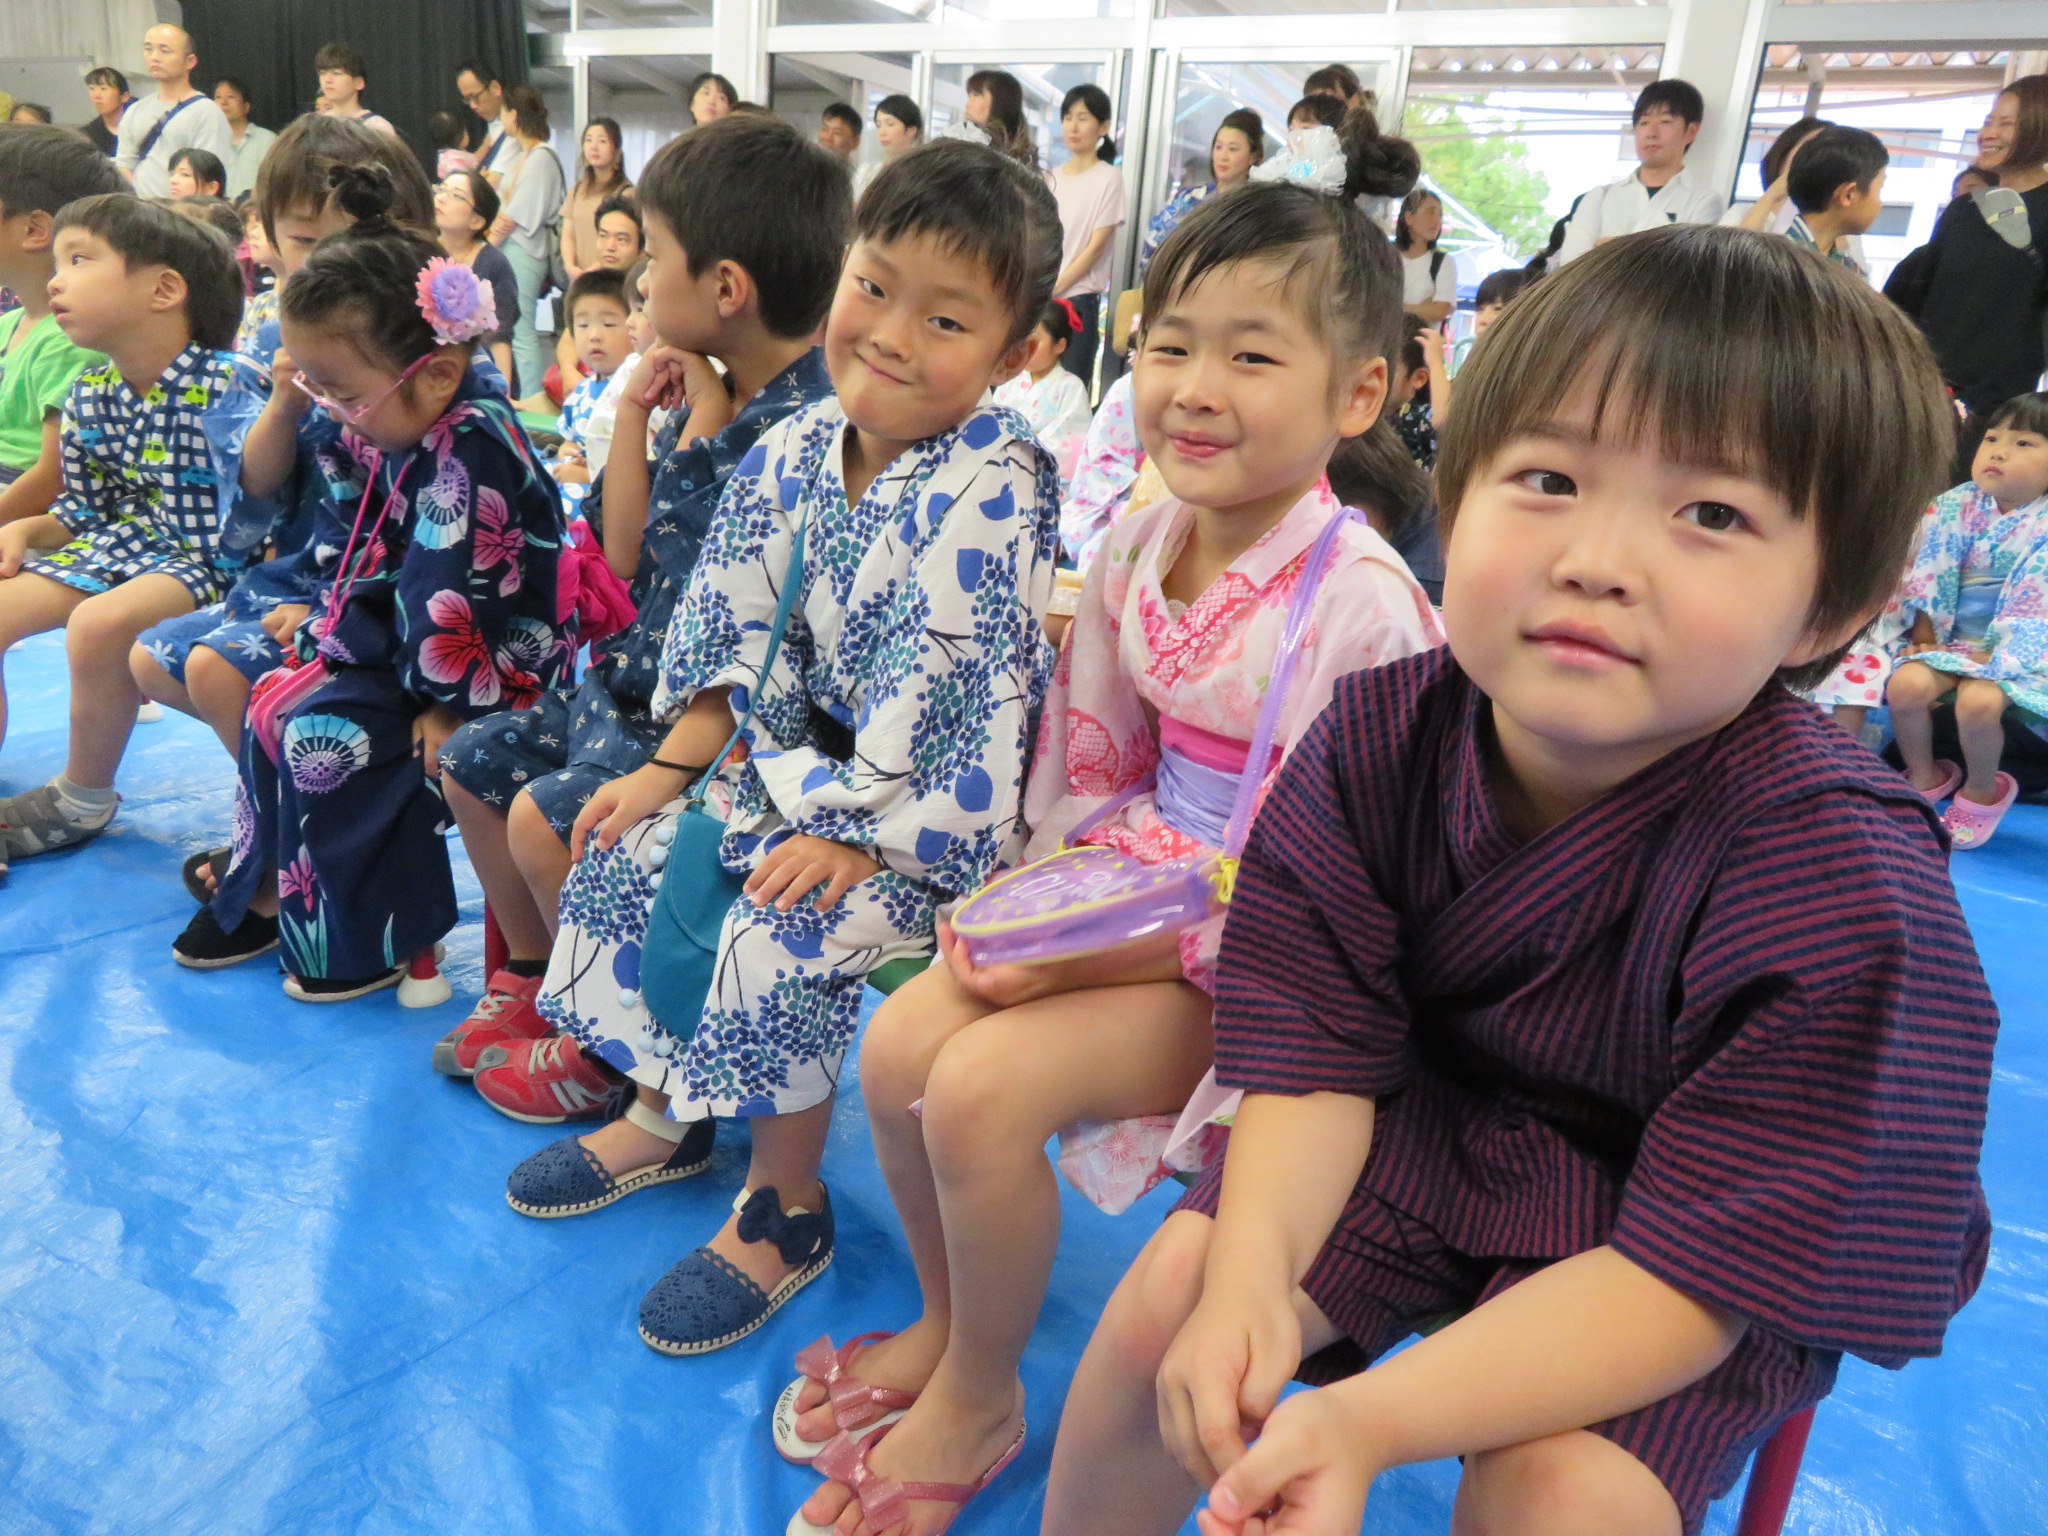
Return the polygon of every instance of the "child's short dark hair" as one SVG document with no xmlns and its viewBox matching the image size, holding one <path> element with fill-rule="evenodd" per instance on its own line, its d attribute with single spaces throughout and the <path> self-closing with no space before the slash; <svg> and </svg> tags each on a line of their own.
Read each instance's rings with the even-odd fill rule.
<svg viewBox="0 0 2048 1536">
<path fill-rule="evenodd" d="M 467 133 L 463 122 L 452 110 L 440 109 L 430 114 L 427 120 L 427 129 L 430 141 L 439 149 L 464 149 L 467 145 Z"/>
<path fill-rule="evenodd" d="M 1342 196 L 1328 196 L 1283 181 L 1255 182 L 1204 200 L 1166 237 L 1145 274 L 1142 310 L 1146 316 L 1164 315 L 1173 300 L 1213 271 L 1249 260 L 1277 261 L 1287 266 L 1287 289 L 1317 322 L 1320 333 L 1333 339 L 1332 353 L 1342 362 L 1388 355 L 1395 343 L 1401 316 L 1399 269 L 1390 242 L 1354 203 L 1357 195 L 1400 196 L 1408 192 L 1420 170 L 1416 151 L 1407 141 L 1381 136 L 1374 113 L 1362 104 L 1348 111 L 1338 134 L 1347 158 L 1347 178 Z"/>
<path fill-rule="evenodd" d="M 1475 296 L 1475 308 L 1482 309 L 1495 305 L 1506 305 L 1533 281 L 1532 275 L 1524 268 L 1511 267 L 1498 270 L 1487 275 L 1478 285 Z"/>
<path fill-rule="evenodd" d="M 1780 238 L 1713 226 L 1678 224 L 1608 243 L 1536 285 L 1501 316 L 1459 375 L 1457 407 L 1441 440 L 1435 473 L 1447 530 L 1469 486 L 1509 441 L 1552 427 L 1561 409 L 1591 392 L 1591 432 L 1656 448 L 1675 461 L 1728 467 L 1776 488 L 1799 518 L 1815 518 L 1821 569 L 1809 616 L 1813 633 L 1824 634 L 1873 615 L 1898 584 L 1922 509 L 1947 484 L 1955 429 L 1933 357 L 1915 326 L 1866 284 Z M 1838 653 L 1784 674 L 1792 685 L 1811 684 L 1830 671 Z"/>
<path fill-rule="evenodd" d="M 233 206 L 220 197 L 202 194 L 192 194 L 168 200 L 174 211 L 222 234 L 232 246 L 239 245 L 244 236 L 242 221 Z"/>
<path fill-rule="evenodd" d="M 879 245 L 922 235 L 984 268 L 994 295 L 1012 319 L 1007 343 L 1015 343 L 1037 325 L 1057 279 L 1063 240 L 1057 204 L 1041 176 L 1014 157 L 987 146 L 954 139 L 936 139 L 886 163 L 864 193 L 856 214 L 856 236 Z"/>
<path fill-rule="evenodd" d="M 48 125 L 53 123 L 54 115 L 51 108 L 44 104 L 19 98 L 14 104 L 13 113 L 27 113 L 39 124 Z"/>
<path fill-rule="evenodd" d="M 1404 378 L 1427 368 L 1427 354 L 1420 338 L 1434 327 L 1430 322 L 1411 312 L 1404 311 L 1401 318 L 1400 342 L 1397 354 L 1389 358 L 1390 366 L 1396 368 Z M 1426 381 L 1414 389 L 1407 404 L 1427 406 L 1430 402 L 1430 386 Z"/>
<path fill-rule="evenodd" d="M 40 125 L 15 125 L 0 134 L 0 218 L 16 218 L 36 210 L 53 215 L 77 198 L 126 191 L 128 187 L 111 160 L 87 138 L 71 129 Z"/>
<path fill-rule="evenodd" d="M 1043 306 L 1036 326 L 1046 331 L 1051 341 L 1056 345 L 1069 342 L 1078 329 L 1077 312 L 1068 300 L 1052 299 Z"/>
<path fill-rule="evenodd" d="M 1877 136 L 1863 129 L 1836 125 L 1821 129 L 1798 150 L 1787 175 L 1787 194 L 1801 214 L 1818 212 L 1828 207 L 1842 185 L 1853 182 L 1860 192 L 1865 191 L 1890 162 L 1888 152 Z"/>
<path fill-rule="evenodd" d="M 620 269 L 593 268 L 583 272 L 571 282 L 565 301 L 565 314 L 572 322 L 577 305 L 586 298 L 596 297 L 611 300 L 624 309 L 630 309 L 625 293 L 626 273 Z"/>
<path fill-rule="evenodd" d="M 1631 123 L 1637 123 L 1652 110 L 1662 109 L 1678 117 L 1687 124 L 1700 124 L 1704 119 L 1704 102 L 1701 92 L 1691 83 L 1682 79 L 1661 79 L 1650 83 L 1640 92 L 1633 105 Z"/>
<path fill-rule="evenodd" d="M 357 121 L 311 112 L 292 121 L 269 149 L 259 168 L 255 190 L 268 240 L 277 247 L 276 218 L 301 211 L 323 212 L 334 200 L 333 170 L 338 167 L 380 166 L 394 189 L 388 215 L 394 224 L 423 233 L 434 230 L 433 192 L 417 159 L 403 142 Z"/>
<path fill-rule="evenodd" d="M 634 192 L 613 192 L 600 202 L 593 216 L 593 226 L 600 225 L 605 218 L 613 214 L 622 214 L 630 219 L 636 230 L 636 238 L 644 248 L 644 222 Z"/>
<path fill-rule="evenodd" d="M 281 286 L 280 317 L 295 324 L 322 326 L 346 336 L 363 356 L 401 371 L 441 345 L 418 305 L 416 293 L 419 272 L 441 252 L 439 245 L 391 222 L 393 185 L 382 165 L 335 165 L 330 171 L 332 195 L 340 209 L 354 221 L 351 227 L 322 239 L 292 279 Z"/>
<path fill-rule="evenodd" d="M 791 339 L 811 334 L 823 320 L 835 290 L 851 213 L 851 179 L 844 163 L 781 120 L 756 114 L 727 115 L 664 145 L 645 169 L 639 188 L 639 214 L 658 216 L 682 248 L 692 277 L 719 261 L 732 260 L 747 271 L 758 289 L 761 320 L 772 334 Z"/>
<path fill-rule="evenodd" d="M 1986 429 L 2003 428 L 2048 437 L 2048 393 L 2031 392 L 2012 397 L 1992 411 L 1986 421 Z"/>
<path fill-rule="evenodd" d="M 179 273 L 186 285 L 185 316 L 190 337 L 204 347 L 219 350 L 231 347 L 241 320 L 245 285 L 230 242 L 206 220 L 184 217 L 175 209 L 123 193 L 93 195 L 67 204 L 57 216 L 56 230 L 78 228 L 101 239 L 126 265 L 163 266 Z"/>
<path fill-rule="evenodd" d="M 884 98 L 874 109 L 876 114 L 887 114 L 897 119 L 905 128 L 921 133 L 924 125 L 922 113 L 915 101 L 906 95 L 897 94 Z"/>
<path fill-rule="evenodd" d="M 368 75 L 366 63 L 362 55 L 350 46 L 342 43 L 327 43 L 317 51 L 314 63 L 315 73 L 337 70 L 351 77 L 367 80 Z"/>
<path fill-rule="evenodd" d="M 859 113 L 847 103 L 835 101 L 828 104 L 821 112 L 821 120 L 840 122 L 849 128 L 857 140 L 862 136 L 864 125 Z"/>
</svg>

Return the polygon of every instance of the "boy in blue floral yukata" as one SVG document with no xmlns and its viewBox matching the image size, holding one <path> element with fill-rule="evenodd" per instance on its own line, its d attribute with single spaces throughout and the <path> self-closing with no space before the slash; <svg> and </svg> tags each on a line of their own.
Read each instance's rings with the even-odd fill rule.
<svg viewBox="0 0 2048 1536">
<path fill-rule="evenodd" d="M 570 867 L 568 839 L 577 814 L 597 787 L 644 764 L 664 734 L 651 712 L 665 633 L 728 479 L 767 428 L 831 393 L 823 358 L 813 339 L 831 302 L 852 210 L 847 175 L 835 159 L 777 119 L 738 114 L 669 144 L 652 160 L 641 182 L 640 204 L 659 258 L 650 268 L 645 302 L 656 339 L 624 385 L 605 465 L 584 507 L 615 573 L 630 581 L 637 617 L 622 632 L 596 644 L 579 687 L 477 721 L 452 737 L 443 752 L 443 788 L 510 955 L 473 1014 L 434 1047 L 434 1065 L 450 1075 L 471 1076 L 483 1050 L 554 1034 L 532 1005 L 554 938 L 560 889 Z M 613 1083 L 571 1046 L 554 1050 L 532 1081 L 501 1070 L 489 1081 L 509 1089 L 495 1104 L 530 1121 L 600 1113 Z M 650 478 L 650 410 L 677 404 L 655 445 Z"/>
<path fill-rule="evenodd" d="M 563 400 L 556 430 L 564 441 L 552 469 L 572 512 L 585 496 L 594 471 L 588 460 L 585 431 L 600 397 L 632 349 L 628 332 L 629 308 L 625 293 L 625 272 L 597 267 L 578 276 L 571 285 L 566 304 L 576 356 L 585 376 Z"/>
<path fill-rule="evenodd" d="M 128 671 L 128 651 L 141 629 L 215 600 L 247 561 L 226 538 L 235 457 L 211 417 L 232 389 L 260 387 L 260 376 L 228 350 L 242 311 L 241 275 L 223 238 L 169 210 L 119 192 L 71 202 L 56 220 L 52 313 L 67 338 L 110 359 L 82 374 L 65 400 L 60 433 L 63 489 L 47 514 L 10 522 L 0 532 L 0 648 L 26 636 L 64 626 L 71 674 L 71 734 L 65 770 L 49 783 L 0 801 L 0 862 L 84 841 L 106 829 L 118 803 L 112 784 L 142 699 Z"/>
<path fill-rule="evenodd" d="M 339 1001 L 398 983 L 410 962 L 452 929 L 457 915 L 436 778 L 440 745 L 465 722 L 507 705 L 525 706 L 566 676 L 576 647 L 556 585 L 564 528 L 557 492 L 505 397 L 480 379 L 472 345 L 496 328 L 490 295 L 469 270 L 389 220 L 392 180 L 378 167 L 336 167 L 330 174 L 353 227 L 322 241 L 284 290 L 282 344 L 298 366 L 293 386 L 347 425 L 334 451 L 320 455 L 335 501 L 350 513 L 349 535 L 313 616 L 294 635 L 293 665 L 264 679 L 242 734 L 234 845 L 226 876 L 172 948 L 179 963 L 201 969 L 230 965 L 283 944 L 287 994 L 307 1002 Z"/>
<path fill-rule="evenodd" d="M 980 403 L 991 383 L 1018 371 L 1060 262 L 1058 210 L 1040 179 L 987 147 L 941 140 L 887 164 L 863 196 L 824 342 L 836 396 L 774 427 L 735 471 L 667 637 L 656 709 L 670 729 L 648 764 L 596 792 L 577 819 L 560 932 L 538 1006 L 635 1087 L 627 1112 L 590 1135 L 554 1143 L 512 1173 L 510 1203 L 528 1215 L 567 1216 L 707 1165 L 716 1114 L 749 1118 L 752 1162 L 732 1219 L 653 1287 L 640 1306 L 641 1338 L 666 1354 L 703 1354 L 749 1334 L 833 1259 L 833 1216 L 819 1170 L 838 1079 L 857 1026 L 866 977 L 887 962 L 930 954 L 939 906 L 979 886 L 1016 843 L 1031 723 L 1052 668 L 1041 626 L 1053 584 L 1058 512 L 1057 466 L 1013 412 Z M 721 859 L 746 885 L 723 919 L 712 987 L 699 1017 L 656 1020 L 640 1000 L 640 951 L 683 793 L 752 706 L 744 758 L 711 787 L 726 820 Z M 799 529 L 805 547 L 785 641 L 769 666 L 769 635 Z"/>
</svg>

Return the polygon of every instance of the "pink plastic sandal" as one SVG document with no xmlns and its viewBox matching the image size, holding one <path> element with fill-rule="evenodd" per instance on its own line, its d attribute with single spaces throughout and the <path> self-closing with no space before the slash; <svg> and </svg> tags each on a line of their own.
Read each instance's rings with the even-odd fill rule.
<svg viewBox="0 0 2048 1536">
<path fill-rule="evenodd" d="M 772 1418 L 772 1431 L 776 1449 L 788 1462 L 809 1466 L 834 1437 L 812 1442 L 797 1432 L 798 1400 L 806 1383 L 815 1381 L 826 1387 L 837 1431 L 861 1440 L 898 1421 L 917 1398 L 917 1393 L 871 1386 L 848 1371 L 849 1362 L 858 1350 L 894 1337 L 890 1331 L 874 1331 L 857 1336 L 835 1350 L 829 1335 L 820 1338 L 797 1355 L 795 1362 L 799 1375 L 778 1398 Z"/>
<path fill-rule="evenodd" d="M 1994 782 L 2001 798 L 1988 806 L 1957 794 L 1941 820 L 1949 832 L 1953 851 L 1965 851 L 1980 847 L 1989 840 L 2005 813 L 2015 802 L 2018 792 L 2017 781 L 2010 775 L 2000 771 Z"/>
<path fill-rule="evenodd" d="M 1930 804 L 1936 804 L 1943 800 L 1952 798 L 1963 783 L 1965 775 L 1962 767 L 1950 761 L 1937 759 L 1933 766 L 1943 774 L 1941 781 L 1932 788 L 1919 791 Z"/>
<path fill-rule="evenodd" d="M 955 1512 L 932 1535 L 939 1536 L 957 1517 L 958 1511 L 982 1491 L 1017 1457 L 1024 1443 L 1026 1430 L 1021 1423 L 1016 1440 L 976 1483 L 900 1482 L 872 1471 L 866 1462 L 871 1449 L 886 1436 L 886 1429 L 860 1440 L 841 1432 L 819 1452 L 812 1465 L 831 1481 L 847 1484 L 859 1499 L 866 1521 L 874 1530 L 887 1531 L 907 1520 L 911 1501 L 945 1502 L 955 1506 Z M 786 1536 L 832 1536 L 833 1526 L 818 1526 L 805 1519 L 800 1507 L 786 1529 Z"/>
</svg>

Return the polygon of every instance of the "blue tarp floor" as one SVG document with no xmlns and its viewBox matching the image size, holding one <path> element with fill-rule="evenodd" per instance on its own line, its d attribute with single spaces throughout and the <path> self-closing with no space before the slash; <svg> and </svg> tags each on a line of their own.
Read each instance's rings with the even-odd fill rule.
<svg viewBox="0 0 2048 1536">
<path fill-rule="evenodd" d="M 915 1315 L 913 1281 L 869 1146 L 857 1090 L 841 1101 L 827 1164 L 841 1229 L 838 1262 L 765 1330 L 731 1350 L 689 1362 L 656 1356 L 635 1337 L 641 1291 L 720 1221 L 744 1171 L 744 1132 L 728 1124 L 710 1174 L 575 1221 L 532 1222 L 504 1204 L 505 1172 L 557 1131 L 510 1122 L 428 1067 L 429 1048 L 482 990 L 480 897 L 456 849 L 465 920 L 448 942 L 454 1003 L 404 1011 L 390 994 L 327 1008 L 289 1001 L 267 961 L 208 975 L 175 967 L 168 946 L 192 910 L 177 864 L 228 829 L 233 774 L 210 733 L 176 716 L 139 727 L 120 781 L 125 801 L 114 830 L 88 847 L 20 863 L 0 892 L 0 1536 L 569 1536 L 574 1533 L 776 1536 L 816 1481 L 774 1455 L 764 1421 L 797 1349 L 820 1334 L 902 1325 Z M 1950 1331 L 1946 1355 L 1893 1374 L 1851 1360 L 1819 1415 L 1787 1531 L 1830 1536 L 2031 1536 L 2048 1529 L 2048 1209 L 2047 808 L 2020 807 L 1987 849 L 1955 860 L 1960 890 L 2005 1017 L 1983 1172 L 1998 1229 L 1985 1286 Z M 1058 1407 L 1100 1304 L 1171 1200 L 1163 1189 L 1121 1219 L 1106 1218 L 1072 1194 L 1053 1289 L 1024 1367 L 1034 1435 L 1023 1457 L 954 1527 L 965 1536 L 1035 1533 Z M 0 760 L 0 793 L 32 787 L 62 766 L 66 688 L 60 638 L 46 635 L 6 658 L 14 720 Z M 1455 1466 L 1406 1468 L 1381 1479 L 1365 1529 L 1390 1536 L 1446 1530 Z M 1728 1500 L 1707 1529 L 1734 1529 Z"/>
</svg>

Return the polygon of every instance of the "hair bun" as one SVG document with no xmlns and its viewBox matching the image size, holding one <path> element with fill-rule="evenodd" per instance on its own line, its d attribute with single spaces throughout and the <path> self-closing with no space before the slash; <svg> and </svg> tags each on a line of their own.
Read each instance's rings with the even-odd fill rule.
<svg viewBox="0 0 2048 1536">
<path fill-rule="evenodd" d="M 1413 188 L 1421 174 L 1420 156 L 1414 146 L 1404 139 L 1384 136 L 1371 107 L 1362 101 L 1351 107 L 1336 130 L 1349 170 L 1342 194 L 1348 198 L 1364 195 L 1394 198 L 1403 197 Z"/>
<path fill-rule="evenodd" d="M 329 183 L 336 206 L 351 218 L 356 233 L 373 233 L 392 226 L 388 215 L 395 197 L 394 185 L 388 173 L 380 164 L 334 165 L 329 171 Z"/>
</svg>

